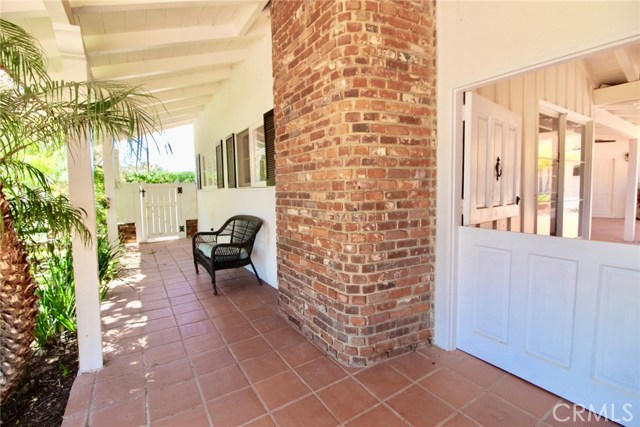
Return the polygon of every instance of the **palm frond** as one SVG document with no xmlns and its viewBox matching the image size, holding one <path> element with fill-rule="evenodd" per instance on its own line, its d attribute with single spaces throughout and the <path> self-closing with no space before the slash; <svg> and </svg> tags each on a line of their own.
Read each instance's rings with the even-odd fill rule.
<svg viewBox="0 0 640 427">
<path fill-rule="evenodd" d="M 83 140 L 89 135 L 107 140 L 132 139 L 142 139 L 154 133 L 159 128 L 159 121 L 155 109 L 150 107 L 155 98 L 138 87 L 133 87 L 113 81 L 71 82 L 59 82 L 53 81 L 39 87 L 40 92 L 36 95 L 45 103 L 53 106 L 56 110 L 56 119 L 71 140 Z"/>
<path fill-rule="evenodd" d="M 0 164 L 23 152 L 30 147 L 59 147 L 64 141 L 64 129 L 55 118 L 59 110 L 56 106 L 44 104 L 30 91 L 24 91 L 14 87 L 0 90 Z"/>
<path fill-rule="evenodd" d="M 0 67 L 7 72 L 12 79 L 19 84 L 29 84 L 35 81 L 39 82 L 49 80 L 46 63 L 46 57 L 39 44 L 35 38 L 20 27 L 6 20 L 0 19 Z"/>
<path fill-rule="evenodd" d="M 38 168 L 20 159 L 14 158 L 7 158 L 6 161 L 0 161 L 0 179 L 7 188 L 19 188 L 32 185 L 37 186 L 43 191 L 50 192 L 51 189 L 49 181 L 46 175 Z"/>
<path fill-rule="evenodd" d="M 68 235 L 73 229 L 85 244 L 90 242 L 90 233 L 82 219 L 87 216 L 85 211 L 74 208 L 67 197 L 63 195 L 53 195 L 47 192 L 37 189 L 23 188 L 19 194 L 7 191 L 7 196 L 15 222 L 16 231 L 22 238 L 42 234 L 53 239 Z"/>
</svg>

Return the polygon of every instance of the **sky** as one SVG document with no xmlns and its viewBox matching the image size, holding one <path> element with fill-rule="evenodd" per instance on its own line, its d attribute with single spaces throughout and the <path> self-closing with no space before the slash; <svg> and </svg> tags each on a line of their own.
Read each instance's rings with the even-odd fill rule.
<svg viewBox="0 0 640 427">
<path fill-rule="evenodd" d="M 160 167 L 165 170 L 174 172 L 181 171 L 195 171 L 195 162 L 193 129 L 192 125 L 178 127 L 169 129 L 164 132 L 156 134 L 154 137 L 157 143 L 157 148 L 152 141 L 149 145 L 149 163 Z M 134 164 L 134 162 L 128 154 L 128 150 L 125 143 L 121 142 L 119 155 L 121 167 Z M 165 149 L 168 144 L 171 148 L 171 152 Z"/>
</svg>

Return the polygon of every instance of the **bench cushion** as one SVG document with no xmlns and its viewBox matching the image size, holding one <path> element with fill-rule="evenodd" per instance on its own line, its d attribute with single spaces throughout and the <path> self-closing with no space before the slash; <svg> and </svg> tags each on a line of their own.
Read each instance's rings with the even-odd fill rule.
<svg viewBox="0 0 640 427">
<path fill-rule="evenodd" d="M 249 258 L 249 256 L 247 252 L 244 248 L 240 249 L 236 248 L 225 248 L 225 254 L 218 255 L 216 258 L 216 262 L 220 262 L 231 261 L 239 259 L 243 260 Z M 196 248 L 201 251 L 207 258 L 211 259 L 211 255 L 213 248 L 216 245 L 212 243 L 199 243 Z"/>
</svg>

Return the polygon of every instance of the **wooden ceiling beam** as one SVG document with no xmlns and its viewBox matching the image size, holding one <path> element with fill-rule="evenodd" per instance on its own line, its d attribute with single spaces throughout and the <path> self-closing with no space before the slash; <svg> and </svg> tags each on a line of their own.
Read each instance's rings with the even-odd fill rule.
<svg viewBox="0 0 640 427">
<path fill-rule="evenodd" d="M 111 79 L 118 80 L 140 78 L 148 76 L 155 76 L 189 70 L 195 68 L 220 65 L 220 66 L 229 65 L 241 62 L 246 59 L 246 50 L 230 50 L 196 55 L 176 57 L 111 65 L 92 67 L 91 71 L 95 79 Z"/>
<path fill-rule="evenodd" d="M 123 79 L 122 81 L 134 86 L 140 86 L 151 93 L 161 92 L 159 91 L 178 89 L 204 84 L 218 83 L 231 77 L 231 68 L 217 68 L 215 69 L 202 69 L 194 71 L 190 70 L 187 72 L 177 73 L 142 79 Z"/>
<path fill-rule="evenodd" d="M 166 121 L 185 120 L 189 119 L 194 120 L 197 116 L 205 107 L 199 106 L 193 106 L 195 107 L 186 108 L 170 112 L 158 110 L 158 114 L 160 122 L 162 123 Z"/>
<path fill-rule="evenodd" d="M 597 89 L 593 90 L 593 104 L 596 106 L 604 106 L 612 104 L 617 104 L 627 102 L 640 101 L 640 81 L 635 81 L 621 84 Z"/>
<path fill-rule="evenodd" d="M 154 92 L 151 94 L 161 102 L 166 102 L 202 96 L 210 96 L 216 92 L 219 89 L 220 85 L 216 83 L 212 83 L 208 84 L 196 85 L 173 89 Z"/>
<path fill-rule="evenodd" d="M 199 106 L 203 107 L 211 101 L 211 95 L 203 95 L 203 96 L 187 98 L 168 100 L 170 101 L 159 101 L 150 105 L 161 106 L 169 112 L 173 112 L 180 109 L 189 108 Z"/>
<path fill-rule="evenodd" d="M 257 18 L 261 13 L 268 2 L 267 0 L 257 2 L 253 3 L 247 3 L 243 5 L 238 13 L 234 22 L 234 27 L 238 36 L 245 35 L 249 30 Z"/>
<path fill-rule="evenodd" d="M 239 35 L 233 23 L 224 25 L 157 29 L 158 30 L 135 31 L 116 33 L 88 35 L 84 35 L 84 42 L 87 50 L 91 56 L 101 56 L 122 53 L 128 53 L 143 50 L 202 42 L 233 39 Z"/>
<path fill-rule="evenodd" d="M 186 0 L 182 1 L 170 0 L 144 0 L 128 1 L 124 2 L 120 0 L 70 0 L 70 4 L 74 13 L 79 15 L 84 14 L 143 10 L 152 9 L 186 8 L 195 7 L 228 6 L 236 6 L 239 0 L 206 0 L 208 1 L 198 0 L 192 1 Z"/>
<path fill-rule="evenodd" d="M 623 71 L 628 82 L 632 82 L 640 80 L 640 72 L 637 65 L 633 62 L 628 53 L 622 48 L 614 50 L 614 54 L 618 63 Z"/>
<path fill-rule="evenodd" d="M 596 107 L 593 110 L 593 118 L 596 123 L 621 133 L 630 138 L 636 139 L 640 138 L 640 127 L 636 126 L 620 117 L 600 108 Z"/>
<path fill-rule="evenodd" d="M 183 119 L 169 120 L 168 120 L 162 123 L 162 127 L 164 131 L 174 128 L 187 125 L 193 124 L 195 120 L 195 118 L 181 118 Z"/>
</svg>

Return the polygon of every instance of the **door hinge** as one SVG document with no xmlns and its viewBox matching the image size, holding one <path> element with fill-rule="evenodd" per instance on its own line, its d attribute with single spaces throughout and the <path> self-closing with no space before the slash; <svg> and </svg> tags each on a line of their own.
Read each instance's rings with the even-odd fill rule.
<svg viewBox="0 0 640 427">
<path fill-rule="evenodd" d="M 178 194 L 182 194 L 183 192 L 183 187 L 179 186 L 178 188 L 177 186 L 177 192 Z"/>
<path fill-rule="evenodd" d="M 179 232 L 184 232 L 185 230 L 185 226 L 181 225 L 180 227 L 179 225 Z"/>
</svg>

